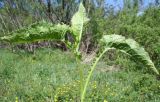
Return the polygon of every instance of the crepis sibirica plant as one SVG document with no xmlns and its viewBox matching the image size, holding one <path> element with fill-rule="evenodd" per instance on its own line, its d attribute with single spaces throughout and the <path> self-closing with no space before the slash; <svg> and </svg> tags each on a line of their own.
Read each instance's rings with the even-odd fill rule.
<svg viewBox="0 0 160 102">
<path fill-rule="evenodd" d="M 67 46 L 76 56 L 77 61 L 81 59 L 81 54 L 79 51 L 79 49 L 81 41 L 83 28 L 86 23 L 90 21 L 89 20 L 86 15 L 86 12 L 84 7 L 81 2 L 78 10 L 73 16 L 71 20 L 71 25 L 62 24 L 58 24 L 56 25 L 43 21 L 36 23 L 33 24 L 26 28 L 21 29 L 10 33 L 10 35 L 2 37 L 0 37 L 0 41 L 4 41 L 15 44 L 20 43 L 26 43 L 39 41 L 48 40 L 56 41 L 60 41 L 64 42 Z M 104 36 L 100 39 L 99 40 L 99 50 L 96 55 L 91 66 L 91 68 L 88 74 L 84 84 L 82 82 L 81 87 L 81 102 L 83 102 L 85 98 L 87 87 L 92 75 L 97 63 L 104 54 L 106 52 L 112 49 L 115 49 L 121 51 L 121 52 L 126 54 L 132 58 L 138 61 L 143 63 L 143 65 L 145 65 L 158 75 L 159 75 L 159 73 L 157 69 L 155 67 L 148 54 L 144 49 L 144 48 L 140 46 L 137 42 L 132 39 L 127 39 L 124 37 L 120 35 L 110 34 L 112 35 L 102 35 Z M 73 36 L 74 42 L 72 43 L 69 41 L 65 39 L 65 36 L 68 31 Z"/>
</svg>

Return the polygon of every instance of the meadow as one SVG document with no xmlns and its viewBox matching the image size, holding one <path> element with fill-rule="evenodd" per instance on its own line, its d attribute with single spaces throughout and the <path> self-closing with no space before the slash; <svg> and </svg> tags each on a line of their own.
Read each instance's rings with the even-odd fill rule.
<svg viewBox="0 0 160 102">
<path fill-rule="evenodd" d="M 14 53 L 7 49 L 0 49 L 0 101 L 3 102 L 64 102 L 80 102 L 80 83 L 79 68 L 82 68 L 84 71 L 84 75 L 88 75 L 87 74 L 90 64 L 78 63 L 77 64 L 75 56 L 69 51 L 65 52 L 60 51 L 62 50 L 57 50 L 49 48 L 43 48 L 39 49 L 36 49 L 35 54 L 31 54 L 23 50 L 19 50 Z M 117 58 L 112 61 L 108 60 L 104 58 L 99 62 L 95 70 L 88 87 L 86 95 L 85 102 L 160 102 L 160 82 L 155 76 L 150 73 L 146 73 L 146 69 L 138 69 L 135 67 L 141 67 L 135 63 L 120 56 L 117 60 Z"/>
</svg>

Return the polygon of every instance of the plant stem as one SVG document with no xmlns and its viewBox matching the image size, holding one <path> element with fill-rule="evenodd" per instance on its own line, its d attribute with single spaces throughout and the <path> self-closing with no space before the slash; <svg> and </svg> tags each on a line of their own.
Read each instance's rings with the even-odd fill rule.
<svg viewBox="0 0 160 102">
<path fill-rule="evenodd" d="M 83 75 L 84 73 L 82 68 L 79 68 L 80 80 L 80 87 L 81 91 L 80 94 L 81 96 L 83 92 L 84 82 L 84 76 Z"/>
<path fill-rule="evenodd" d="M 84 79 L 83 81 L 84 78 L 83 73 L 83 69 L 81 67 L 77 69 L 79 69 L 80 84 L 80 94 L 81 96 L 83 91 L 83 87 Z M 76 57 L 77 66 L 78 68 L 79 59 L 80 58 Z"/>
<path fill-rule="evenodd" d="M 78 43 L 76 47 L 76 51 L 78 54 L 79 50 L 80 44 L 82 36 L 83 28 L 83 22 L 82 25 L 80 29 L 78 40 Z"/>
<path fill-rule="evenodd" d="M 86 80 L 83 90 L 81 97 L 81 102 L 84 102 L 84 100 L 86 92 L 87 87 L 90 80 L 92 74 L 98 62 L 104 53 L 109 50 L 113 48 L 109 48 L 105 49 L 98 57 L 96 57 L 95 63 L 94 61 L 92 68 L 91 66 L 91 72 L 90 70 Z"/>
</svg>

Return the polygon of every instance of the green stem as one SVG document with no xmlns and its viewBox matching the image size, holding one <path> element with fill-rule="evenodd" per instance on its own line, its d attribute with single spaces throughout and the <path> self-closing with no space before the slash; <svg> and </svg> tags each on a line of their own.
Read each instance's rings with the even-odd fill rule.
<svg viewBox="0 0 160 102">
<path fill-rule="evenodd" d="M 80 29 L 78 41 L 78 43 L 76 47 L 76 51 L 78 54 L 79 50 L 80 44 L 82 36 L 83 26 L 83 22 L 82 25 Z"/>
<path fill-rule="evenodd" d="M 79 69 L 80 84 L 80 95 L 82 95 L 83 89 L 83 85 L 84 81 L 83 78 L 84 80 L 83 73 L 83 69 L 81 67 L 77 69 Z M 79 58 L 77 57 L 76 56 L 77 68 L 79 63 Z"/>
<path fill-rule="evenodd" d="M 98 56 L 93 64 L 93 67 L 92 65 L 91 70 L 88 75 L 85 83 L 81 97 L 81 102 L 84 102 L 84 100 L 86 92 L 87 87 L 90 80 L 92 74 L 98 62 L 104 53 L 109 50 L 113 48 L 108 48 L 106 49 Z"/>
<path fill-rule="evenodd" d="M 79 68 L 80 80 L 80 88 L 81 90 L 80 95 L 82 95 L 83 91 L 83 86 L 84 88 L 83 84 L 84 86 L 84 78 L 83 73 L 84 75 L 83 70 L 82 68 Z"/>
</svg>

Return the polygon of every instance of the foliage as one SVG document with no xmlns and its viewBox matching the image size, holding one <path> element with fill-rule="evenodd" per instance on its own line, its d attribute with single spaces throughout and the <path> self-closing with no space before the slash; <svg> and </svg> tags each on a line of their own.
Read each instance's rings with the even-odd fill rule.
<svg viewBox="0 0 160 102">
<path fill-rule="evenodd" d="M 71 20 L 71 27 L 68 26 L 63 24 L 63 25 L 58 24 L 58 25 L 53 26 L 52 24 L 44 23 L 37 23 L 30 26 L 29 28 L 20 30 L 16 32 L 13 32 L 13 35 L 1 37 L 0 39 L 6 41 L 13 43 L 12 42 L 22 43 L 31 42 L 42 40 L 49 40 L 51 39 L 56 40 L 60 40 L 64 41 L 66 32 L 70 32 L 74 36 L 75 40 L 72 51 L 73 50 L 77 56 L 77 59 L 80 59 L 79 55 L 79 49 L 82 36 L 82 32 L 84 24 L 84 23 L 88 21 L 88 18 L 86 17 L 86 13 L 85 9 L 81 3 L 78 10 L 75 14 Z M 130 39 L 126 39 L 123 37 L 119 35 L 105 35 L 107 36 L 103 36 L 101 42 L 102 46 L 100 46 L 99 52 L 96 57 L 95 60 L 95 61 L 91 67 L 91 71 L 89 71 L 89 73 L 86 79 L 86 81 L 84 87 L 84 89 L 82 85 L 83 90 L 81 96 L 81 101 L 83 102 L 84 100 L 88 85 L 92 74 L 98 62 L 105 52 L 106 52 L 111 49 L 118 49 L 123 52 L 124 52 L 132 57 L 132 58 L 142 62 L 150 68 L 158 75 L 159 75 L 159 73 L 155 67 L 148 54 L 144 49 L 145 48 L 140 47 L 134 40 Z M 70 46 L 71 46 L 71 44 L 67 42 Z"/>
<path fill-rule="evenodd" d="M 84 23 L 88 21 L 88 19 L 86 16 L 86 12 L 84 7 L 81 2 L 79 9 L 76 14 L 72 17 L 71 22 L 72 23 L 71 28 L 69 26 L 62 24 L 64 25 L 57 24 L 59 25 L 52 26 L 54 25 L 44 22 L 36 23 L 25 29 L 22 29 L 12 33 L 12 35 L 8 36 L 1 37 L 1 40 L 7 41 L 11 43 L 18 42 L 16 43 L 21 43 L 32 42 L 42 40 L 49 40 L 51 39 L 56 40 L 60 40 L 64 41 L 65 35 L 67 31 L 69 31 L 74 35 L 75 41 L 75 46 L 76 46 L 75 50 L 77 54 L 79 49 L 81 39 L 82 37 L 82 31 Z M 157 70 L 155 69 L 154 65 L 150 59 L 148 53 L 144 51 L 144 49 L 139 47 L 139 46 L 134 40 L 130 39 L 125 40 L 125 38 L 121 36 L 117 35 L 109 35 L 107 36 L 103 36 L 102 40 L 101 41 L 105 46 L 107 48 L 103 48 L 106 50 L 107 49 L 115 48 L 124 51 L 134 58 L 137 59 L 141 60 L 144 63 L 150 67 L 158 74 L 159 74 Z M 101 46 L 100 48 L 102 48 Z"/>
</svg>

